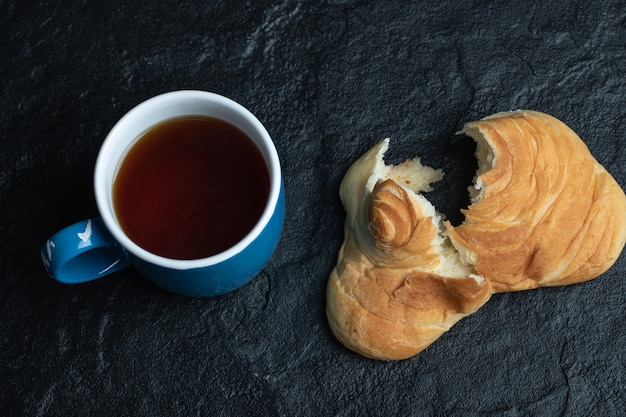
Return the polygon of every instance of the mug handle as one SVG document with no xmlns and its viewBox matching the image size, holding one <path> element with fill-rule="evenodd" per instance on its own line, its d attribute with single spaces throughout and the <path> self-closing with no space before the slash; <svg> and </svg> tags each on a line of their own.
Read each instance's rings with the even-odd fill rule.
<svg viewBox="0 0 626 417">
<path fill-rule="evenodd" d="M 45 269 L 51 277 L 60 282 L 70 284 L 87 282 L 113 273 L 129 266 L 124 249 L 117 244 L 102 222 L 101 218 L 91 218 L 71 225 L 57 232 L 44 243 L 41 250 L 41 256 Z"/>
</svg>

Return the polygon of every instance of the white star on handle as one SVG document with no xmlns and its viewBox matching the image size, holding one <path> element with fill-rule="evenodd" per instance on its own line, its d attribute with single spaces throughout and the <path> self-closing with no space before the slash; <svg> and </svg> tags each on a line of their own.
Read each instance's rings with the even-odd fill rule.
<svg viewBox="0 0 626 417">
<path fill-rule="evenodd" d="M 77 233 L 77 235 L 81 240 L 83 242 L 87 242 L 91 239 L 92 231 L 91 220 L 88 220 L 86 226 L 85 231 L 81 233 Z"/>
</svg>

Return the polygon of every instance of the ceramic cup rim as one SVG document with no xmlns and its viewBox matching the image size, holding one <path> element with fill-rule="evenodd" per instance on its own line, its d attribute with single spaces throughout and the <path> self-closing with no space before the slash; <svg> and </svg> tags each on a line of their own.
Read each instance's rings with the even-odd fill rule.
<svg viewBox="0 0 626 417">
<path fill-rule="evenodd" d="M 222 263 L 234 257 L 255 241 L 268 225 L 278 204 L 282 180 L 281 167 L 277 151 L 269 134 L 263 125 L 249 110 L 233 100 L 212 92 L 196 90 L 179 90 L 161 94 L 148 99 L 139 104 L 126 113 L 114 126 L 105 138 L 97 158 L 94 173 L 94 189 L 97 207 L 104 224 L 117 242 L 131 254 L 146 262 L 169 269 L 182 270 L 202 268 Z M 247 133 L 257 144 L 266 159 L 270 183 L 268 199 L 260 218 L 252 229 L 238 242 L 223 252 L 207 257 L 189 260 L 173 259 L 157 255 L 143 248 L 130 239 L 122 229 L 118 222 L 114 211 L 112 197 L 112 186 L 117 170 L 127 151 L 145 130 L 164 120 L 182 115 L 205 115 L 222 118 L 236 125 Z M 153 119 L 155 113 L 168 116 L 160 116 Z M 129 134 L 130 129 L 135 134 Z"/>
</svg>

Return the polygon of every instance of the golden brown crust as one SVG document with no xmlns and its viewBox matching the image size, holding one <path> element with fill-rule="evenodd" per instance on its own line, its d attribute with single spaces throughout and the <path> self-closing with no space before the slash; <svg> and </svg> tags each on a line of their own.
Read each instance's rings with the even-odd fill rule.
<svg viewBox="0 0 626 417">
<path fill-rule="evenodd" d="M 345 235 L 336 266 L 330 274 L 327 290 L 327 315 L 331 330 L 340 342 L 361 355 L 375 359 L 394 360 L 409 358 L 423 350 L 461 319 L 477 311 L 496 292 L 524 290 L 544 286 L 565 285 L 589 280 L 603 273 L 615 262 L 626 242 L 626 196 L 615 180 L 591 155 L 585 145 L 573 131 L 553 117 L 533 110 L 497 114 L 465 125 L 464 131 L 478 142 L 479 166 L 475 186 L 471 191 L 472 203 L 465 212 L 465 223 L 456 227 L 445 221 L 445 232 L 441 233 L 439 216 L 431 205 L 419 192 L 429 189 L 431 183 L 440 179 L 442 174 L 413 160 L 396 167 L 386 167 L 381 159 L 389 143 L 381 142 L 352 165 L 341 184 L 340 195 L 346 211 Z"/>
<path fill-rule="evenodd" d="M 494 153 L 494 167 L 476 178 L 484 190 L 480 199 L 464 211 L 466 221 L 456 228 L 446 223 L 448 234 L 455 244 L 474 254 L 476 273 L 491 280 L 496 291 L 511 291 L 575 283 L 592 279 L 607 270 L 620 254 L 626 238 L 626 198 L 623 191 L 612 177 L 592 156 L 584 143 L 571 129 L 554 117 L 534 111 L 519 111 L 499 114 L 479 121 L 466 124 L 464 131 L 479 141 L 485 141 Z"/>
<path fill-rule="evenodd" d="M 347 262 L 340 262 L 330 275 L 327 291 L 327 316 L 331 329 L 339 341 L 352 350 L 366 357 L 382 360 L 399 360 L 409 358 L 421 352 L 462 318 L 478 310 L 490 298 L 491 292 L 488 281 L 477 278 L 447 278 L 435 274 L 408 269 L 377 267 L 355 246 L 353 240 L 348 239 L 344 244 L 341 256 L 348 256 Z"/>
<path fill-rule="evenodd" d="M 373 242 L 380 251 L 384 253 L 384 261 L 379 258 L 379 264 L 389 265 L 396 268 L 405 266 L 432 270 L 442 262 L 441 256 L 433 245 L 439 231 L 437 226 L 421 205 L 413 203 L 414 195 L 393 181 L 388 179 L 377 183 L 373 189 L 369 206 L 368 226 Z"/>
</svg>

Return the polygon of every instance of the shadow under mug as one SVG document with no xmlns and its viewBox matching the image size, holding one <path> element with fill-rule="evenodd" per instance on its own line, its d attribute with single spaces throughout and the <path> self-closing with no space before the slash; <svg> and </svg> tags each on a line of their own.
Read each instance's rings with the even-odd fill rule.
<svg viewBox="0 0 626 417">
<path fill-rule="evenodd" d="M 261 272 L 277 247 L 282 231 L 285 212 L 285 195 L 279 158 L 272 139 L 260 121 L 249 111 L 238 103 L 217 94 L 203 91 L 184 90 L 166 93 L 149 99 L 132 109 L 115 125 L 106 138 L 99 152 L 94 173 L 94 191 L 100 217 L 85 220 L 69 226 L 54 234 L 42 246 L 41 257 L 48 274 L 60 282 L 73 284 L 85 282 L 105 276 L 130 266 L 155 285 L 177 294 L 198 297 L 217 296 L 241 287 Z M 224 120 L 238 127 L 252 139 L 263 155 L 269 175 L 269 197 L 259 220 L 245 237 L 225 251 L 206 258 L 187 260 L 170 259 L 149 252 L 132 241 L 121 228 L 113 207 L 113 185 L 117 171 L 129 148 L 149 128 L 165 120 L 188 115 L 208 116 Z"/>
</svg>

